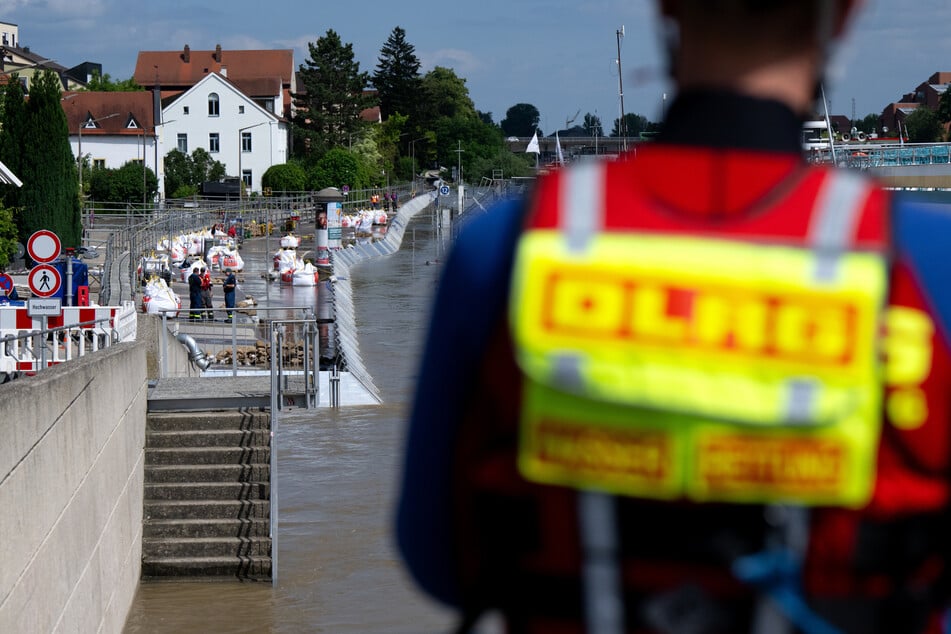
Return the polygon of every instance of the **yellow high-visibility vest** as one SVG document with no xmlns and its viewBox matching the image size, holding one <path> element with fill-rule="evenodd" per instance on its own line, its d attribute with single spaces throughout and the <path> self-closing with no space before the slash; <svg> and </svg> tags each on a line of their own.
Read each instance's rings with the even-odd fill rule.
<svg viewBox="0 0 951 634">
<path fill-rule="evenodd" d="M 868 501 L 873 487 L 881 424 L 882 370 L 878 343 L 888 288 L 888 265 L 882 253 L 799 246 L 768 246 L 742 240 L 599 230 L 586 236 L 580 248 L 568 229 L 528 229 L 517 247 L 510 306 L 516 354 L 525 381 L 518 465 L 526 477 L 535 481 L 647 498 L 761 503 L 776 502 L 857 507 Z"/>
</svg>

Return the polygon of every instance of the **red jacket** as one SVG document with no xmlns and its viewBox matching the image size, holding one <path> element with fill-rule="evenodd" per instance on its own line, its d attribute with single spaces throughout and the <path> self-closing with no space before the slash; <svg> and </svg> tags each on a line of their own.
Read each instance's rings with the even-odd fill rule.
<svg viewBox="0 0 951 634">
<path fill-rule="evenodd" d="M 924 291 L 909 264 L 899 259 L 893 266 L 889 304 L 902 316 L 887 335 L 886 403 L 876 486 L 871 502 L 863 510 L 813 509 L 803 578 L 805 593 L 817 611 L 847 631 L 919 631 L 937 623 L 940 585 L 947 575 L 946 532 L 951 464 L 951 354 Z M 481 364 L 459 428 L 453 477 L 454 523 L 458 528 L 457 555 L 469 610 L 499 606 L 515 631 L 560 632 L 581 631 L 579 577 L 581 566 L 574 491 L 526 482 L 516 469 L 520 373 L 516 367 L 507 325 L 499 322 Z M 639 231 L 738 237 L 769 241 L 800 242 L 809 230 L 810 213 L 825 177 L 824 169 L 804 167 L 796 155 L 658 145 L 639 150 L 636 159 L 609 164 L 604 190 L 608 226 Z M 736 579 L 730 569 L 735 558 L 763 550 L 770 532 L 762 507 L 750 505 L 671 503 L 626 499 L 620 501 L 621 566 L 631 631 L 651 631 L 646 621 L 637 620 L 656 598 L 691 584 L 726 608 L 722 631 L 747 630 L 757 593 Z M 888 194 L 872 189 L 851 236 L 855 248 L 891 241 Z M 554 225 L 560 208 L 560 173 L 539 182 L 530 223 Z"/>
</svg>

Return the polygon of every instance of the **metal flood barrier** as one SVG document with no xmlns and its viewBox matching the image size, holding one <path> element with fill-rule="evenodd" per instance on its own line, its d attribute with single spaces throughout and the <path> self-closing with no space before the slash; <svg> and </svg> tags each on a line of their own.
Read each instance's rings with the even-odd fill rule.
<svg viewBox="0 0 951 634">
<path fill-rule="evenodd" d="M 221 308 L 210 309 L 215 319 L 193 321 L 185 318 L 173 319 L 163 312 L 160 333 L 160 378 L 169 378 L 170 346 L 182 345 L 187 352 L 189 362 L 201 371 L 202 376 L 260 377 L 271 376 L 271 390 L 276 396 L 274 412 L 289 406 L 311 409 L 319 406 L 319 377 L 321 365 L 321 352 L 333 352 L 321 340 L 330 338 L 328 332 L 331 324 L 319 323 L 312 306 L 233 309 L 234 319 L 226 319 L 229 309 Z M 324 358 L 326 365 L 337 360 Z"/>
<path fill-rule="evenodd" d="M 270 322 L 270 332 L 271 352 L 270 357 L 272 389 L 272 399 L 276 399 L 276 410 L 272 408 L 272 412 L 282 410 L 285 406 L 288 394 L 303 394 L 305 409 L 317 408 L 319 401 L 319 350 L 317 325 L 316 318 L 299 320 L 280 320 Z M 302 346 L 301 364 L 290 364 L 290 355 L 285 352 L 298 346 Z M 293 377 L 297 381 L 297 385 L 291 386 L 292 376 L 289 371 L 294 365 L 300 368 Z M 291 341 L 295 335 L 299 336 L 300 344 Z M 274 351 L 281 351 L 276 355 Z"/>
</svg>

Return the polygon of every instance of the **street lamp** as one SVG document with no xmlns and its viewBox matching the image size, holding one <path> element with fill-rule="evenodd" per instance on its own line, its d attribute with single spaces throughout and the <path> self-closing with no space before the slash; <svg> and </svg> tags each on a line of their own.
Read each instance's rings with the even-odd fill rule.
<svg viewBox="0 0 951 634">
<path fill-rule="evenodd" d="M 99 118 L 84 120 L 80 122 L 78 129 L 78 153 L 79 185 L 80 195 L 83 196 L 83 158 L 81 145 L 82 139 L 82 131 L 85 126 L 90 123 L 94 125 L 99 122 L 114 117 L 119 116 L 120 113 L 112 113 Z"/>
<path fill-rule="evenodd" d="M 238 165 L 239 187 L 239 212 L 242 208 L 243 204 L 243 191 L 244 187 L 243 174 L 242 159 L 243 149 L 242 144 L 243 138 L 242 136 L 244 131 L 263 125 L 270 122 L 265 121 L 238 129 Z"/>
</svg>

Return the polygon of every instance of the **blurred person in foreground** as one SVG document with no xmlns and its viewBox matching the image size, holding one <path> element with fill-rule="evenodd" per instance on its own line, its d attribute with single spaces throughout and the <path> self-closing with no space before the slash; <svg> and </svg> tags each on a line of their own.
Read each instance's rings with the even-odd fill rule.
<svg viewBox="0 0 951 634">
<path fill-rule="evenodd" d="M 949 495 L 951 488 L 951 357 L 948 346 L 951 293 L 947 280 L 951 219 L 927 206 L 899 200 L 857 174 L 802 162 L 800 140 L 801 120 L 811 112 L 829 50 L 843 34 L 859 3 L 851 0 L 660 0 L 664 36 L 678 93 L 656 141 L 617 161 L 581 163 L 540 179 L 529 199 L 506 203 L 471 221 L 455 243 L 436 298 L 409 428 L 397 528 L 399 548 L 414 579 L 429 595 L 459 610 L 464 632 L 487 610 L 500 613 L 510 632 L 810 632 L 940 632 L 948 593 Z"/>
</svg>

